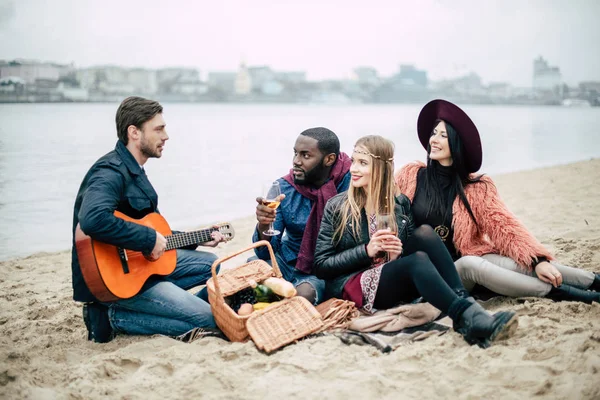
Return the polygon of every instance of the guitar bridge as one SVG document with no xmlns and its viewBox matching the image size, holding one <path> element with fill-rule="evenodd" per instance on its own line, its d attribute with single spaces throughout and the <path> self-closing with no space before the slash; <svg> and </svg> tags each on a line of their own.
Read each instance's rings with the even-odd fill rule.
<svg viewBox="0 0 600 400">
<path fill-rule="evenodd" d="M 128 274 L 130 272 L 128 264 L 128 259 L 127 255 L 126 250 L 122 248 L 118 248 L 118 252 L 124 274 Z"/>
</svg>

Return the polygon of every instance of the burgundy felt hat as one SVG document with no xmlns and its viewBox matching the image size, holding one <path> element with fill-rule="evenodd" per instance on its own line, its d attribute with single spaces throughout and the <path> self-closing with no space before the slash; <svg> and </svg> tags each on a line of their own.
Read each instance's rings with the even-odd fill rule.
<svg viewBox="0 0 600 400">
<path fill-rule="evenodd" d="M 445 100 L 437 99 L 426 104 L 420 112 L 417 123 L 417 127 L 419 139 L 425 149 L 428 149 L 429 141 L 436 120 L 440 119 L 450 124 L 457 132 L 463 145 L 464 151 L 464 160 L 467 171 L 472 173 L 478 171 L 482 163 L 482 147 L 479 133 L 476 126 L 466 113 L 460 108 L 454 104 Z"/>
</svg>

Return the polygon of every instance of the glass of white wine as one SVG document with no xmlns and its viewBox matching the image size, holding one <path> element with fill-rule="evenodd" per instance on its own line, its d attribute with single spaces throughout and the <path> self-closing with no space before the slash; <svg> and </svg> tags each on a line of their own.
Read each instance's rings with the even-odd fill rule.
<svg viewBox="0 0 600 400">
<path fill-rule="evenodd" d="M 280 201 L 281 193 L 280 186 L 278 181 L 274 181 L 264 185 L 263 190 L 263 205 L 275 210 L 280 205 Z M 268 230 L 261 232 L 265 235 L 270 236 L 275 236 L 280 234 L 281 232 L 273 228 L 273 223 L 271 222 Z"/>
<path fill-rule="evenodd" d="M 395 216 L 392 214 L 381 214 L 377 216 L 377 230 L 389 230 L 392 235 L 397 235 L 397 225 L 395 220 Z M 382 251 L 377 255 L 386 258 L 386 261 L 389 261 L 389 253 Z"/>
<path fill-rule="evenodd" d="M 397 227 L 395 221 L 395 216 L 392 214 L 381 214 L 377 216 L 377 229 L 379 230 L 383 230 L 388 229 L 390 230 L 392 234 L 397 234 Z"/>
</svg>

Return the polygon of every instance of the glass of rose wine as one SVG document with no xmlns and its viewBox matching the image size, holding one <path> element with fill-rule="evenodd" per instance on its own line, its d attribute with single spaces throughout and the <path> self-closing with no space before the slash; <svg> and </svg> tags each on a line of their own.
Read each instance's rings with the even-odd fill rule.
<svg viewBox="0 0 600 400">
<path fill-rule="evenodd" d="M 274 181 L 264 185 L 263 190 L 263 205 L 275 210 L 280 204 L 280 199 L 281 195 L 280 186 L 278 181 Z M 273 228 L 273 223 L 271 222 L 268 230 L 261 232 L 265 235 L 270 236 L 275 236 L 280 234 L 281 232 Z"/>
</svg>

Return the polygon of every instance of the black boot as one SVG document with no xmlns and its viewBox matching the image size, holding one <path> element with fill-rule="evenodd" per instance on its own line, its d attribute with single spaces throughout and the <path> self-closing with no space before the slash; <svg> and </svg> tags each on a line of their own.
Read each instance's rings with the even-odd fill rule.
<svg viewBox="0 0 600 400">
<path fill-rule="evenodd" d="M 600 292 L 600 274 L 595 273 L 595 278 L 593 282 L 589 288 L 587 289 L 593 291 Z"/>
<path fill-rule="evenodd" d="M 512 335 L 518 324 L 517 318 L 514 311 L 504 311 L 491 315 L 485 310 L 471 297 L 464 299 L 460 298 L 454 301 L 450 307 L 448 314 L 453 320 L 454 324 L 454 330 L 463 335 L 464 339 L 470 344 L 476 344 L 482 348 L 488 348 L 495 339 L 506 338 Z"/>
<path fill-rule="evenodd" d="M 466 299 L 470 297 L 472 297 L 468 291 L 466 289 L 462 288 L 460 289 L 454 289 L 455 294 L 456 293 L 459 298 Z"/>
<path fill-rule="evenodd" d="M 102 304 L 93 302 L 84 304 L 83 309 L 83 317 L 88 333 L 88 340 L 89 340 L 99 343 L 105 343 L 111 341 L 115 336 L 114 330 L 111 327 L 108 315 L 108 307 Z"/>
<path fill-rule="evenodd" d="M 589 304 L 595 301 L 600 303 L 600 293 L 593 291 L 588 291 L 564 284 L 557 287 L 552 287 L 550 291 L 546 296 L 546 297 L 555 301 L 576 301 L 583 302 Z"/>
</svg>

